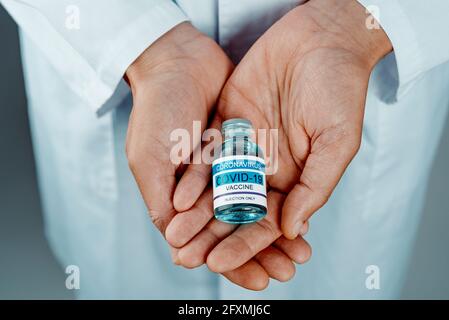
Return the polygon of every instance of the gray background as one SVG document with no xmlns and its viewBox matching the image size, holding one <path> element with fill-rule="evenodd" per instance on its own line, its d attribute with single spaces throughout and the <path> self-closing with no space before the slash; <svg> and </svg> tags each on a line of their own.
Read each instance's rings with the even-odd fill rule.
<svg viewBox="0 0 449 320">
<path fill-rule="evenodd" d="M 41 211 L 37 187 L 33 154 L 29 131 L 17 33 L 16 25 L 0 6 L 0 150 L 0 299 L 43 299 L 47 298 L 66 299 L 73 298 L 73 293 L 65 288 L 65 274 L 54 258 L 44 237 Z M 432 173 L 424 214 L 402 298 L 449 299 L 449 233 L 447 229 L 449 221 L 449 129 L 446 125 L 446 129 Z"/>
</svg>

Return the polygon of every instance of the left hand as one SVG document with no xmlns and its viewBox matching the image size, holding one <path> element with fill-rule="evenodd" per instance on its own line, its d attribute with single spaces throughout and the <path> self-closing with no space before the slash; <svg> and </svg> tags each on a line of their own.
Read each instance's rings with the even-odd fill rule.
<svg viewBox="0 0 449 320">
<path fill-rule="evenodd" d="M 173 246 L 182 247 L 177 254 L 189 261 L 196 259 L 197 264 L 206 260 L 210 269 L 217 272 L 225 272 L 235 269 L 275 241 L 283 234 L 289 239 L 299 241 L 304 261 L 310 256 L 310 248 L 298 234 L 306 232 L 308 220 L 312 214 L 325 204 L 342 175 L 359 148 L 369 76 L 376 63 L 391 50 L 391 44 L 383 30 L 367 30 L 365 23 L 367 17 L 364 8 L 354 0 L 312 0 L 291 11 L 275 24 L 257 41 L 234 71 L 222 92 L 215 122 L 236 117 L 250 119 L 256 129 L 279 129 L 279 171 L 267 179 L 270 189 L 269 203 L 277 200 L 283 210 L 270 210 L 267 218 L 255 224 L 237 227 L 229 226 L 213 219 L 211 204 L 199 214 L 198 207 L 204 197 L 211 197 L 206 192 L 189 212 L 176 215 L 168 227 L 166 234 L 167 239 Z M 192 182 L 199 180 L 186 172 L 177 187 L 174 199 L 175 206 L 180 212 L 189 209 L 191 202 L 183 199 L 198 199 L 199 195 L 189 188 Z M 201 183 L 204 188 L 211 178 L 207 174 L 211 167 L 202 166 L 203 178 Z M 287 195 L 284 204 L 281 192 Z"/>
</svg>

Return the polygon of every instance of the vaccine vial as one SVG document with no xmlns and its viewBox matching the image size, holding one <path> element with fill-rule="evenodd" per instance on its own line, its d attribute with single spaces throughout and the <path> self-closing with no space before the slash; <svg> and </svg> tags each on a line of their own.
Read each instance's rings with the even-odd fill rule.
<svg viewBox="0 0 449 320">
<path fill-rule="evenodd" d="M 252 139 L 254 132 L 250 121 L 236 118 L 225 121 L 222 125 L 222 129 L 223 141 L 219 155 L 212 163 L 214 213 L 216 218 L 224 222 L 235 224 L 242 224 L 255 222 L 260 220 L 267 214 L 267 198 L 264 156 L 262 150 Z"/>
</svg>

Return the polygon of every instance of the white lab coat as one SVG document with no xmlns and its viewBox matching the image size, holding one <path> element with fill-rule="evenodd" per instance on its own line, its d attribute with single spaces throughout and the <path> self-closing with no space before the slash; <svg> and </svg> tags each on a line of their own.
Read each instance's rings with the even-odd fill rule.
<svg viewBox="0 0 449 320">
<path fill-rule="evenodd" d="M 449 105 L 449 41 L 446 36 L 449 31 L 449 2 L 445 0 L 359 0 L 364 6 L 375 5 L 380 9 L 380 22 L 393 43 L 394 51 L 375 67 L 370 81 L 361 149 L 346 172 L 328 203 L 312 218 L 310 233 L 306 236 L 313 248 L 313 256 L 310 262 L 298 268 L 295 278 L 286 284 L 272 281 L 269 288 L 258 293 L 239 288 L 203 267 L 190 271 L 172 265 L 165 241 L 151 223 L 133 178 L 128 168 L 124 150 L 127 123 L 132 101 L 127 87 L 121 80 L 126 69 L 143 50 L 173 26 L 188 19 L 203 32 L 216 39 L 234 61 L 238 62 L 253 42 L 273 23 L 299 2 L 291 0 L 179 0 L 175 2 L 167 0 L 0 0 L 22 29 L 22 51 L 32 133 L 47 235 L 55 254 L 63 266 L 78 265 L 81 273 L 79 298 L 285 298 L 398 298 L 421 216 L 427 180 Z M 369 290 L 365 284 L 369 265 L 378 266 L 380 273 L 380 290 Z M 79 11 L 80 29 L 67 28 L 66 21 L 73 12 L 73 3 Z"/>
</svg>

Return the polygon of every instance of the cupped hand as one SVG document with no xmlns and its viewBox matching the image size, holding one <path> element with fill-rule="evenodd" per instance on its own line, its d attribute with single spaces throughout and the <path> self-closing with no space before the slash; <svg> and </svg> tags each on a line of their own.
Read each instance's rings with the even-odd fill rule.
<svg viewBox="0 0 449 320">
<path fill-rule="evenodd" d="M 150 46 L 129 68 L 126 74 L 132 90 L 133 106 L 129 121 L 126 143 L 126 150 L 130 168 L 137 182 L 154 224 L 163 233 L 175 213 L 172 200 L 177 180 L 176 176 L 183 166 L 182 161 L 175 162 L 170 153 L 176 142 L 171 140 L 171 134 L 178 129 L 188 130 L 191 138 L 193 134 L 193 121 L 200 121 L 204 130 L 207 125 L 208 118 L 220 92 L 233 67 L 231 62 L 216 43 L 199 32 L 190 23 L 182 23 L 171 30 Z M 197 145 L 187 145 L 192 151 Z"/>
<path fill-rule="evenodd" d="M 171 153 L 175 142 L 170 139 L 171 133 L 178 129 L 186 129 L 192 138 L 193 122 L 200 121 L 204 130 L 207 126 L 208 119 L 225 82 L 234 67 L 219 46 L 212 40 L 202 34 L 188 23 L 183 23 L 171 30 L 152 45 L 131 65 L 126 74 L 132 90 L 133 104 L 127 136 L 126 150 L 130 168 L 136 180 L 153 222 L 163 234 L 167 226 L 176 213 L 173 203 L 173 195 L 177 181 L 177 177 L 183 170 L 182 161 L 174 161 Z M 286 253 L 274 248 L 260 253 L 257 258 L 252 259 L 235 270 L 230 270 L 226 275 L 230 280 L 242 286 L 252 289 L 261 289 L 266 286 L 269 276 L 281 273 L 280 277 L 291 277 L 296 271 Z M 189 169 L 189 175 L 195 176 L 196 171 Z M 191 151 L 198 145 L 190 145 Z"/>
<path fill-rule="evenodd" d="M 368 30 L 365 24 L 367 16 L 363 7 L 353 0 L 313 0 L 292 10 L 274 25 L 256 42 L 233 72 L 221 94 L 214 126 L 218 127 L 223 120 L 234 118 L 245 118 L 251 120 L 255 129 L 278 129 L 278 171 L 267 177 L 272 202 L 283 202 L 279 204 L 271 204 L 267 218 L 256 224 L 237 227 L 230 226 L 213 219 L 209 213 L 212 209 L 210 202 L 206 208 L 202 198 L 211 198 L 207 190 L 200 196 L 209 181 L 210 167 L 196 165 L 195 169 L 188 170 L 179 183 L 175 193 L 174 203 L 178 211 L 187 211 L 177 215 L 167 229 L 166 235 L 169 242 L 178 249 L 178 256 L 187 265 L 193 261 L 194 266 L 205 261 L 213 271 L 222 272 L 235 268 L 280 239 L 286 244 L 287 239 L 279 238 L 282 234 L 291 241 L 297 241 L 304 257 L 310 255 L 310 248 L 299 235 L 307 229 L 307 222 L 311 215 L 326 203 L 332 192 L 360 145 L 365 101 L 370 73 L 375 64 L 391 50 L 391 45 L 383 30 Z M 181 230 L 188 222 L 192 227 L 187 230 Z M 286 194 L 285 202 L 277 194 Z M 194 180 L 195 188 L 190 187 Z"/>
</svg>

